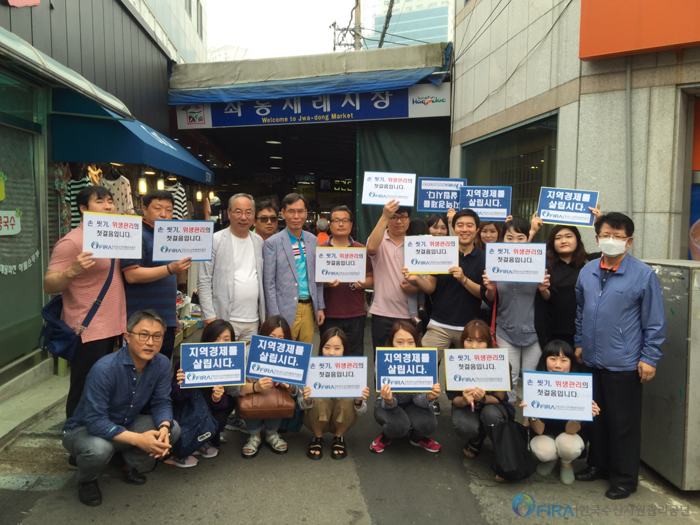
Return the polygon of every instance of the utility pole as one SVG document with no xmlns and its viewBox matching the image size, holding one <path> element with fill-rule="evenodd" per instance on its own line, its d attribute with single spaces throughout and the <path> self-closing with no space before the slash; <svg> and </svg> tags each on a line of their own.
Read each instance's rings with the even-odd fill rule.
<svg viewBox="0 0 700 525">
<path fill-rule="evenodd" d="M 361 21 L 361 0 L 356 0 L 356 7 L 354 17 L 355 17 L 354 38 L 354 51 L 362 51 Z"/>
<path fill-rule="evenodd" d="M 379 41 L 378 48 L 382 48 L 387 31 L 389 27 L 392 15 L 392 11 L 394 3 L 394 0 L 390 0 L 388 7 L 382 32 Z"/>
</svg>

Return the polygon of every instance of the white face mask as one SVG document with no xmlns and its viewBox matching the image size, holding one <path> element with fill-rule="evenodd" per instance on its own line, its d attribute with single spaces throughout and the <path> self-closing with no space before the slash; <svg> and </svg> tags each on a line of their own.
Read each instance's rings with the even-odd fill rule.
<svg viewBox="0 0 700 525">
<path fill-rule="evenodd" d="M 626 249 L 627 249 L 626 245 L 627 241 L 623 240 L 619 240 L 612 238 L 607 239 L 599 239 L 598 242 L 599 247 L 604 255 L 610 257 L 615 257 L 625 253 Z"/>
</svg>

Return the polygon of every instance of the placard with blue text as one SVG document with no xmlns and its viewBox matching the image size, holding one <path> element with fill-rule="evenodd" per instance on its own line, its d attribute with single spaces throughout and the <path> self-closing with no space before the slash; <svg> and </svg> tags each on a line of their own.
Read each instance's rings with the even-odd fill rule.
<svg viewBox="0 0 700 525">
<path fill-rule="evenodd" d="M 204 343 L 182 344 L 180 366 L 186 378 L 180 388 L 190 388 L 211 387 L 219 385 L 226 386 L 242 385 L 245 381 L 245 342 L 215 342 L 213 343 Z"/>
<path fill-rule="evenodd" d="M 588 207 L 596 208 L 598 202 L 599 192 L 591 191 L 542 187 L 541 189 L 538 207 L 538 217 L 546 224 L 557 224 L 586 227 L 593 227 L 595 217 Z"/>
<path fill-rule="evenodd" d="M 410 348 L 406 349 L 377 347 L 376 352 L 376 391 L 380 391 L 382 386 L 386 384 L 391 387 L 392 392 L 428 393 L 432 390 L 432 386 L 438 382 L 437 369 L 437 348 Z"/>
<path fill-rule="evenodd" d="M 468 388 L 478 387 L 488 391 L 511 391 L 510 369 L 507 349 L 445 349 L 445 358 L 446 390 L 455 391 L 462 391 Z"/>
<path fill-rule="evenodd" d="M 482 221 L 505 221 L 507 216 L 511 215 L 511 200 L 512 188 L 509 186 L 464 186 L 460 188 L 460 209 L 470 208 L 476 213 Z"/>
<path fill-rule="evenodd" d="M 310 398 L 349 398 L 360 399 L 363 395 L 363 391 L 367 386 L 367 356 L 318 356 L 310 358 L 310 362 L 307 379 L 307 383 L 311 388 Z"/>
<path fill-rule="evenodd" d="M 485 271 L 489 280 L 495 282 L 508 282 L 539 283 L 543 282 L 546 274 L 546 244 L 542 243 L 487 243 L 485 247 L 486 256 L 485 263 Z"/>
<path fill-rule="evenodd" d="M 252 335 L 247 364 L 247 377 L 258 379 L 268 377 L 277 382 L 301 386 L 305 386 L 309 362 L 313 348 L 312 344 L 262 336 Z"/>
<path fill-rule="evenodd" d="M 582 421 L 592 421 L 593 382 L 591 374 L 539 372 L 523 371 L 523 401 L 527 404 L 523 409 L 523 416 L 547 419 Z"/>
<path fill-rule="evenodd" d="M 436 178 L 418 177 L 417 212 L 438 213 L 445 213 L 450 209 L 455 209 L 457 212 L 460 208 L 460 188 L 467 185 L 467 179 L 453 178 Z"/>
<path fill-rule="evenodd" d="M 155 220 L 154 228 L 153 261 L 178 261 L 187 257 L 191 257 L 193 261 L 210 261 L 212 257 L 214 226 L 214 221 Z"/>
<path fill-rule="evenodd" d="M 142 224 L 143 220 L 140 216 L 97 213 L 85 211 L 83 215 L 83 252 L 93 252 L 92 258 L 129 259 L 140 259 L 142 255 Z"/>
</svg>

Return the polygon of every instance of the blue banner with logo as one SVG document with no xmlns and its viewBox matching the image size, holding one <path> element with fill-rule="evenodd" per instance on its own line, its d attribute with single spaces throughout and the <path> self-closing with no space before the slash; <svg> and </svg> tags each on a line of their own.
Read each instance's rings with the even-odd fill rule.
<svg viewBox="0 0 700 525">
<path fill-rule="evenodd" d="M 309 362 L 313 348 L 312 344 L 256 335 L 252 335 L 248 358 L 247 369 L 247 377 L 258 379 L 268 377 L 277 382 L 301 386 L 305 386 L 307 377 Z"/>
<path fill-rule="evenodd" d="M 470 208 L 477 213 L 481 221 L 505 221 L 507 216 L 511 215 L 511 200 L 512 188 L 508 186 L 464 186 L 460 188 L 460 209 Z"/>
<path fill-rule="evenodd" d="M 467 179 L 455 178 L 436 178 L 418 177 L 417 201 L 416 205 L 418 212 L 439 213 L 445 213 L 450 209 L 454 209 L 458 211 L 460 208 L 460 188 L 467 185 Z"/>
<path fill-rule="evenodd" d="M 245 342 L 217 342 L 209 343 L 181 344 L 181 365 L 185 378 L 181 388 L 190 388 L 211 387 L 219 385 L 225 386 L 242 385 L 245 381 Z"/>
<path fill-rule="evenodd" d="M 595 217 L 588 207 L 596 208 L 600 192 L 593 191 L 562 189 L 547 187 L 542 187 L 541 189 L 538 207 L 538 217 L 546 224 L 557 224 L 586 227 L 593 227 Z"/>
<path fill-rule="evenodd" d="M 424 349 L 414 348 L 408 349 L 386 348 L 376 348 L 376 378 L 377 382 L 376 389 L 378 393 L 383 385 L 388 384 L 393 392 L 410 392 L 415 393 L 430 392 L 434 384 L 438 382 L 437 369 L 438 364 L 437 357 L 437 349 Z"/>
</svg>

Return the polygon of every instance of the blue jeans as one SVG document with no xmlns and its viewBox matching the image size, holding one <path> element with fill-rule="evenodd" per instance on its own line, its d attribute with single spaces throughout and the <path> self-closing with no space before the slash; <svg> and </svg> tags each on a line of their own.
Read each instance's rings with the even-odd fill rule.
<svg viewBox="0 0 700 525">
<path fill-rule="evenodd" d="M 243 419 L 248 429 L 250 435 L 257 435 L 261 430 L 263 422 L 265 424 L 266 433 L 271 434 L 277 432 L 282 422 L 282 418 L 276 418 L 274 419 L 267 419 L 263 420 L 259 419 Z"/>
<path fill-rule="evenodd" d="M 121 452 L 124 460 L 129 467 L 136 468 L 150 457 L 149 453 L 128 444 L 111 441 L 90 434 L 84 425 L 64 432 L 62 443 L 64 447 L 76 460 L 78 468 L 78 484 L 96 480 L 102 467 L 107 465 L 115 452 Z M 151 415 L 140 414 L 135 420 L 133 432 L 142 433 L 157 429 Z M 180 428 L 177 422 L 173 420 L 170 439 L 171 445 L 180 438 Z"/>
</svg>

